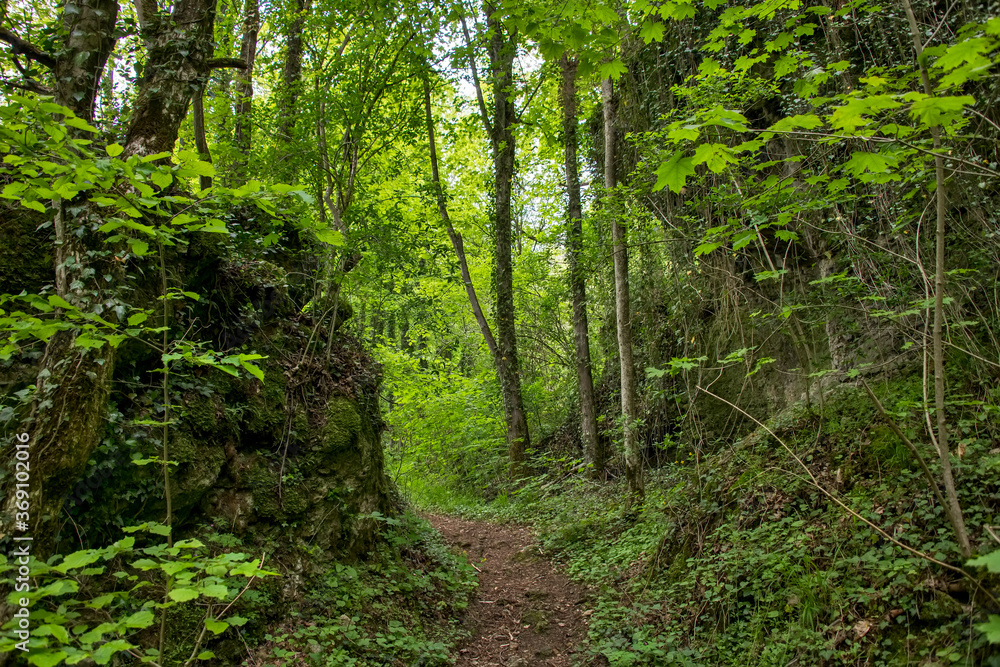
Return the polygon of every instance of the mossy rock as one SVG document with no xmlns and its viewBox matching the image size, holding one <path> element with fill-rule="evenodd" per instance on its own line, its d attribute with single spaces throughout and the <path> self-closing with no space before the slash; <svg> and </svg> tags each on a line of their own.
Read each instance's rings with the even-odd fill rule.
<svg viewBox="0 0 1000 667">
<path fill-rule="evenodd" d="M 325 413 L 326 421 L 322 429 L 321 444 L 320 450 L 325 454 L 336 454 L 352 449 L 357 445 L 359 436 L 362 430 L 362 419 L 356 402 L 346 397 L 335 397 L 330 400 Z"/>
</svg>

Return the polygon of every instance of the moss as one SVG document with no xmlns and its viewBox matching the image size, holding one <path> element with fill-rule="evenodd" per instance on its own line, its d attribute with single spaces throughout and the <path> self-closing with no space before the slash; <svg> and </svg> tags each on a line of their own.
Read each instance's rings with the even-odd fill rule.
<svg viewBox="0 0 1000 667">
<path fill-rule="evenodd" d="M 221 411 L 212 396 L 205 396 L 199 393 L 188 392 L 184 399 L 184 420 L 186 424 L 201 433 L 212 433 L 219 430 L 219 415 Z"/>
<path fill-rule="evenodd" d="M 324 453 L 333 454 L 352 448 L 356 445 L 362 429 L 361 418 L 356 402 L 346 397 L 331 398 L 326 411 L 326 422 L 322 431 L 322 442 L 321 449 Z"/>
</svg>

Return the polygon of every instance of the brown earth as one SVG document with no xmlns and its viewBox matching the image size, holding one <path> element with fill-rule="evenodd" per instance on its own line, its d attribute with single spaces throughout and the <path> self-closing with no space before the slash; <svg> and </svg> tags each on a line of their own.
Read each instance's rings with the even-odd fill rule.
<svg viewBox="0 0 1000 667">
<path fill-rule="evenodd" d="M 467 621 L 470 638 L 459 650 L 456 667 L 567 667 L 585 664 L 587 656 L 579 647 L 586 636 L 589 597 L 587 590 L 556 571 L 543 557 L 528 528 L 465 520 L 448 516 L 433 515 L 426 517 L 453 547 L 465 552 L 479 573 L 479 588 L 468 609 Z"/>
</svg>

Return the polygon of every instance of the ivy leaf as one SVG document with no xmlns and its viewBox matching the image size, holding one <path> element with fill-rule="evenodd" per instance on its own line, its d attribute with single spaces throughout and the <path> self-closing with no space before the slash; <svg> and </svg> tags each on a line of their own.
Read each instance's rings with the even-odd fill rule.
<svg viewBox="0 0 1000 667">
<path fill-rule="evenodd" d="M 670 192 L 680 193 L 681 189 L 685 185 L 687 177 L 695 174 L 693 159 L 688 157 L 683 157 L 683 151 L 676 151 L 670 159 L 662 163 L 656 171 L 657 179 L 652 191 L 658 191 L 668 186 Z"/>
</svg>

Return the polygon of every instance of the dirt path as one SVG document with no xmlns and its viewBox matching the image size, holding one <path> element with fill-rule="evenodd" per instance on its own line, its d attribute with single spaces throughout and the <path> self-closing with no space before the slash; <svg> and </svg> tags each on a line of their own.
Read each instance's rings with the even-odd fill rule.
<svg viewBox="0 0 1000 667">
<path fill-rule="evenodd" d="M 479 570 L 479 590 L 469 606 L 468 621 L 471 638 L 460 650 L 457 667 L 566 667 L 585 663 L 585 654 L 575 652 L 586 635 L 587 591 L 555 571 L 549 563 L 541 558 L 528 529 L 466 520 L 447 516 L 427 516 L 451 545 L 467 553 L 471 563 Z"/>
</svg>

